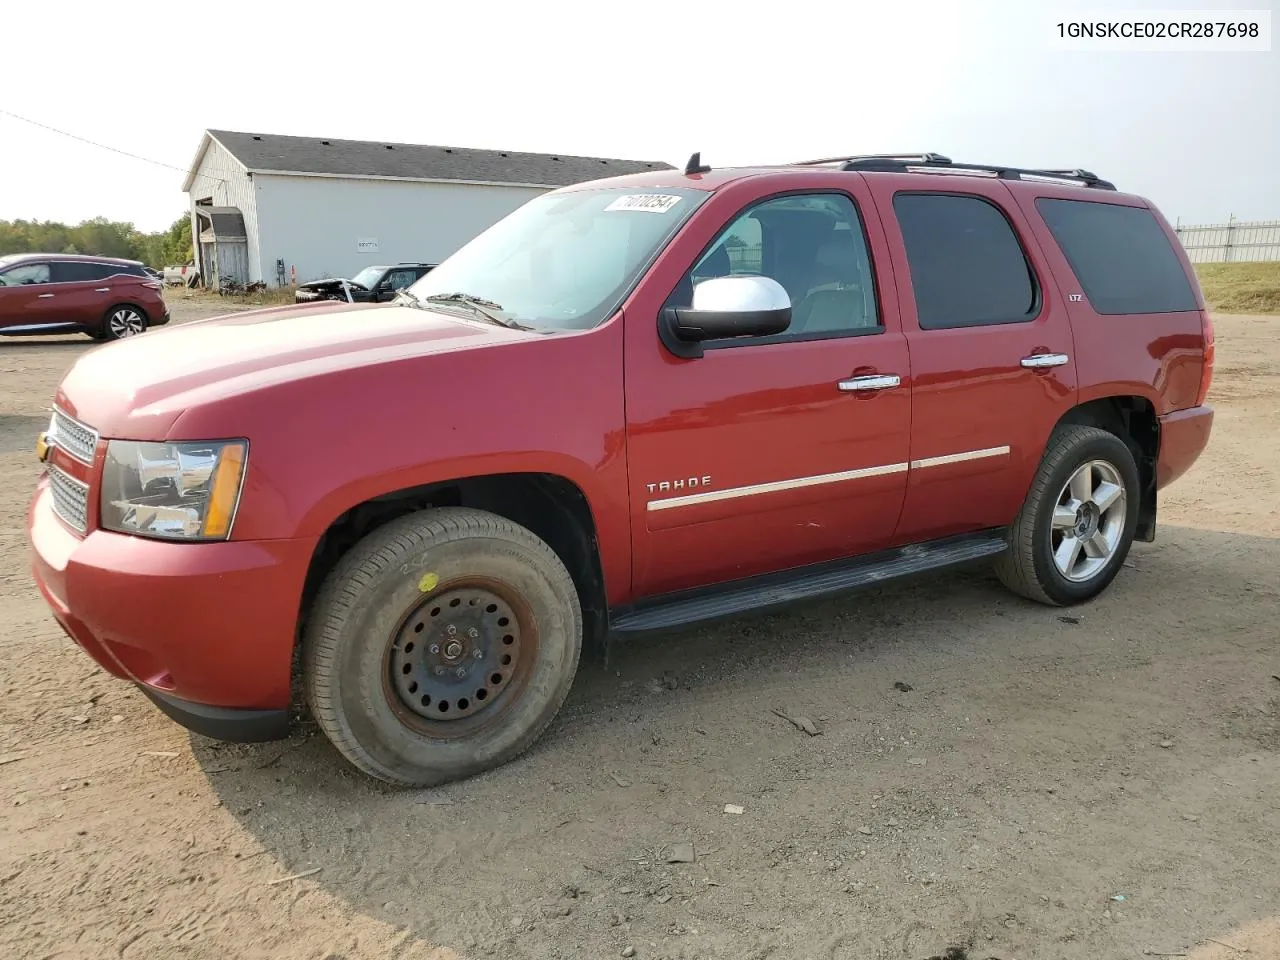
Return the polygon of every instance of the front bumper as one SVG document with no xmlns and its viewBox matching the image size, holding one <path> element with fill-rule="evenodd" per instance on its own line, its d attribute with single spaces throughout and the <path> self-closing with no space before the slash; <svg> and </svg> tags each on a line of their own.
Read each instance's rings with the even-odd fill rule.
<svg viewBox="0 0 1280 960">
<path fill-rule="evenodd" d="M 29 513 L 29 536 L 33 551 L 33 576 L 63 630 L 107 672 L 138 684 L 171 717 L 196 732 L 228 740 L 261 740 L 264 732 L 283 736 L 291 694 L 291 669 L 302 588 L 315 543 L 309 540 L 237 541 L 214 543 L 172 543 L 95 530 L 82 538 L 65 526 L 52 509 L 47 479 L 42 478 Z"/>
</svg>

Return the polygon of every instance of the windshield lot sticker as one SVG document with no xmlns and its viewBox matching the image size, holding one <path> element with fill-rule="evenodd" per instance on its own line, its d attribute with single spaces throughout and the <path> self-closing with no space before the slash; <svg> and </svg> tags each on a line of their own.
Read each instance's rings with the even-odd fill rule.
<svg viewBox="0 0 1280 960">
<path fill-rule="evenodd" d="M 631 211 L 650 212 L 663 214 L 670 211 L 680 200 L 680 196 L 649 194 L 620 196 L 605 207 L 605 211 Z"/>
</svg>

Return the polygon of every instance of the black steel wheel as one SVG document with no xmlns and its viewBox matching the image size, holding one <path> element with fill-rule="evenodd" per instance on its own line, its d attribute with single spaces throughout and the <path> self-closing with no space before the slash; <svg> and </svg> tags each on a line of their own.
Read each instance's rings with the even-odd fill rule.
<svg viewBox="0 0 1280 960">
<path fill-rule="evenodd" d="M 353 764 L 371 776 L 394 784 L 424 786 L 465 777 L 510 761 L 533 744 L 560 709 L 575 675 L 581 648 L 581 610 L 573 582 L 557 555 L 530 531 L 491 513 L 465 508 L 439 508 L 408 516 L 375 530 L 343 558 L 322 586 L 304 639 L 303 682 L 312 715 L 336 748 Z"/>
</svg>

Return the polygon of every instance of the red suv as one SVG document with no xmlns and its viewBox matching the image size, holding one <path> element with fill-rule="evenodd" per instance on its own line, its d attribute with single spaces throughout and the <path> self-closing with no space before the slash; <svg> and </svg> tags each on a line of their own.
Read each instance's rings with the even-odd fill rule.
<svg viewBox="0 0 1280 960">
<path fill-rule="evenodd" d="M 1084 603 L 1112 583 L 1133 541 L 1154 539 L 1160 491 L 1197 460 L 1210 435 L 1213 335 L 1197 281 L 1173 232 L 1156 208 L 1085 171 L 1035 171 L 954 163 L 941 156 L 854 157 L 777 167 L 712 171 L 694 157 L 687 167 L 574 185 L 539 196 L 476 238 L 388 304 L 294 305 L 183 325 L 165 337 L 117 344 L 82 356 L 58 388 L 29 522 L 37 583 L 65 631 L 108 671 L 137 685 L 176 721 L 208 736 L 246 741 L 284 735 L 296 676 L 315 720 L 346 759 L 371 776 L 402 785 L 443 782 L 507 762 L 533 743 L 562 706 L 585 643 L 823 596 L 968 562 L 987 562 L 1013 591 L 1051 606 Z"/>
<path fill-rule="evenodd" d="M 60 254 L 23 254 L 0 257 L 0 336 L 47 335 L 81 331 L 98 340 L 118 340 L 144 332 L 148 327 L 163 325 L 169 321 L 169 312 L 162 294 L 163 285 L 140 262 L 114 258 Z"/>
</svg>

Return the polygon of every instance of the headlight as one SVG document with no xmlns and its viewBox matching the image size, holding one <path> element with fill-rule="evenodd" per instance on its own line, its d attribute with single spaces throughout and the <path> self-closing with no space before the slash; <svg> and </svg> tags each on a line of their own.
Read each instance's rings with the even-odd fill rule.
<svg viewBox="0 0 1280 960">
<path fill-rule="evenodd" d="M 102 528 L 118 532 L 170 539 L 193 540 L 225 540 L 229 536 L 239 499 L 247 455 L 247 441 L 157 443 L 111 440 L 108 445 L 102 481 L 100 520 Z"/>
</svg>

